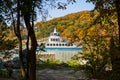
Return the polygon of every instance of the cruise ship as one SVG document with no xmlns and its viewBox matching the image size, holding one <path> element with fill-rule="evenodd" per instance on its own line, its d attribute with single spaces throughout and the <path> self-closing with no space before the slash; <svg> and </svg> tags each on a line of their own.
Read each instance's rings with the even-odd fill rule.
<svg viewBox="0 0 120 80">
<path fill-rule="evenodd" d="M 48 50 L 81 50 L 82 47 L 80 45 L 79 47 L 73 43 L 70 43 L 66 41 L 63 41 L 61 35 L 60 37 L 60 33 L 56 31 L 56 27 L 54 27 L 54 31 L 52 32 L 48 38 L 48 41 L 41 42 L 40 44 L 44 44 L 45 48 L 43 49 Z"/>
</svg>

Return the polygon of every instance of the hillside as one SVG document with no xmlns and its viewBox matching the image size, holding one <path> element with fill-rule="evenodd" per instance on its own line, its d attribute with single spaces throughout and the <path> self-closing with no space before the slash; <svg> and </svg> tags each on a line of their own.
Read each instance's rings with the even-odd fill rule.
<svg viewBox="0 0 120 80">
<path fill-rule="evenodd" d="M 72 42 L 80 40 L 84 38 L 84 36 L 89 35 L 95 35 L 96 33 L 99 34 L 106 34 L 106 32 L 105 28 L 101 28 L 100 26 L 101 26 L 100 24 L 92 25 L 91 27 L 91 24 L 94 19 L 98 13 L 96 12 L 92 13 L 94 12 L 88 11 L 82 11 L 80 12 L 69 14 L 65 16 L 57 18 L 55 18 L 51 20 L 44 22 L 39 22 L 35 24 L 35 28 L 36 26 L 38 30 L 38 32 L 36 32 L 37 39 L 41 39 L 49 36 L 49 35 L 53 30 L 54 27 L 56 27 L 58 32 L 60 32 L 62 37 L 66 39 L 67 38 L 71 39 Z M 99 28 L 99 32 L 98 30 Z"/>
</svg>

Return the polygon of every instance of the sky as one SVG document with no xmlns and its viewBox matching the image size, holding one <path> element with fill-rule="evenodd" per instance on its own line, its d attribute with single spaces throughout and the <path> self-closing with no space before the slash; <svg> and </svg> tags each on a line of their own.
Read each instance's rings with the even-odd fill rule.
<svg viewBox="0 0 120 80">
<path fill-rule="evenodd" d="M 86 2 L 86 0 L 77 0 L 77 2 L 73 4 L 70 4 L 66 7 L 68 8 L 64 10 L 58 9 L 54 8 L 56 9 L 49 9 L 48 13 L 49 11 L 49 15 L 46 20 L 47 21 L 52 19 L 55 18 L 67 15 L 68 14 L 74 13 L 86 10 L 93 10 L 94 9 L 94 5 L 91 3 Z M 41 21 L 41 17 L 38 17 L 38 18 L 37 22 Z"/>
</svg>

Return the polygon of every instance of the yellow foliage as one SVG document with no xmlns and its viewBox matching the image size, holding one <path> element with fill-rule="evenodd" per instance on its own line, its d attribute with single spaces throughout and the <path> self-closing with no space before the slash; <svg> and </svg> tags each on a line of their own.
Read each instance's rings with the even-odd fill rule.
<svg viewBox="0 0 120 80">
<path fill-rule="evenodd" d="M 57 18 L 55 18 L 51 20 L 44 22 L 40 22 L 36 23 L 36 25 L 34 26 L 38 27 L 37 38 L 42 38 L 43 35 L 45 35 L 45 37 L 48 37 L 51 32 L 52 32 L 54 27 L 56 27 L 58 32 L 60 32 L 61 36 L 65 38 L 69 38 L 73 41 L 77 41 L 84 38 L 85 37 L 87 36 L 85 35 L 94 36 L 105 36 L 109 34 L 110 34 L 110 30 L 112 30 L 113 28 L 112 26 L 112 28 L 108 26 L 109 24 L 104 24 L 104 26 L 103 28 L 100 23 L 95 24 L 97 25 L 92 25 L 90 24 L 94 21 L 94 17 L 95 19 L 99 13 L 97 12 L 86 11 L 82 11 L 80 12 L 69 14 L 65 16 Z M 113 19 L 112 22 L 113 20 L 116 25 L 117 23 L 115 22 L 117 21 Z M 116 30 L 117 28 L 113 29 L 115 30 Z M 90 15 L 93 14 L 92 16 Z M 107 28 L 104 27 L 106 27 L 107 25 Z"/>
</svg>

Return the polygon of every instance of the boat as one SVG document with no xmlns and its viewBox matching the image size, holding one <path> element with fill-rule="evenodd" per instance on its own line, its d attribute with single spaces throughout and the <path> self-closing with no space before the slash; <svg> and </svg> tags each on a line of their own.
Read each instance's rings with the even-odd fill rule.
<svg viewBox="0 0 120 80">
<path fill-rule="evenodd" d="M 40 45 L 44 45 L 44 50 L 81 50 L 82 46 L 77 46 L 76 44 L 67 42 L 68 41 L 63 41 L 61 35 L 60 37 L 60 33 L 56 31 L 56 27 L 54 27 L 54 31 L 52 32 L 48 38 L 48 41 L 44 41 L 39 44 Z"/>
</svg>

